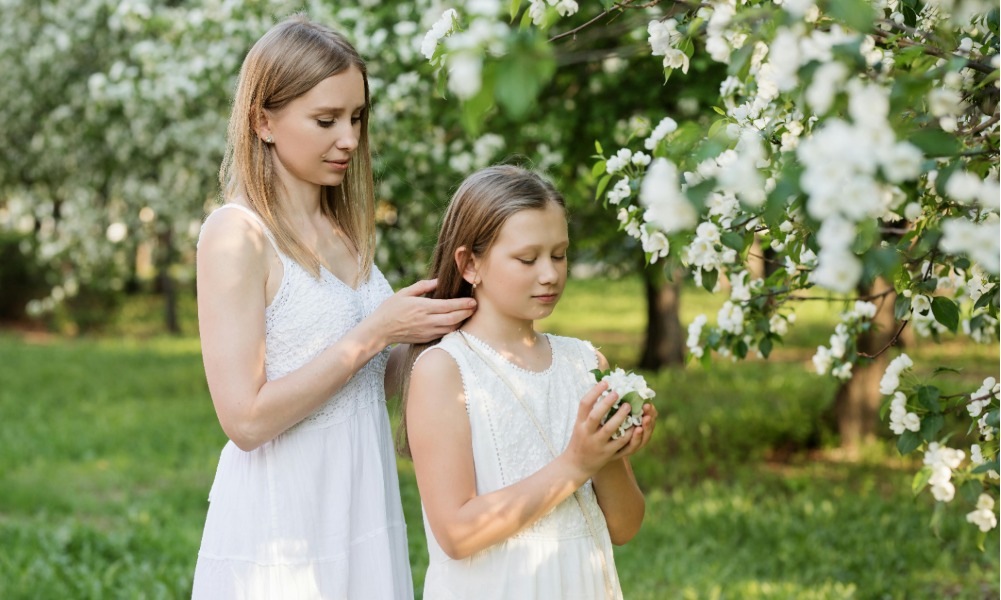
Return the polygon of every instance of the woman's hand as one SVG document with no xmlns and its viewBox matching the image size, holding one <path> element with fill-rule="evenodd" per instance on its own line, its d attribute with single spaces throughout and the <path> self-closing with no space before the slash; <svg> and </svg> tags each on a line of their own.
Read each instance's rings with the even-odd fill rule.
<svg viewBox="0 0 1001 600">
<path fill-rule="evenodd" d="M 630 414 L 630 406 L 626 402 L 603 425 L 601 421 L 618 399 L 618 395 L 614 392 L 601 396 L 608 388 L 607 382 L 599 382 L 587 392 L 581 400 L 570 441 L 562 456 L 588 479 L 611 460 L 621 457 L 623 449 L 634 443 L 633 436 L 624 435 L 617 439 L 611 437 Z"/>
<path fill-rule="evenodd" d="M 453 331 L 474 313 L 476 303 L 473 298 L 441 299 L 433 299 L 421 297 L 435 289 L 437 280 L 421 280 L 403 289 L 384 301 L 368 318 L 377 330 L 387 346 L 397 343 L 422 343 L 437 339 Z"/>
</svg>

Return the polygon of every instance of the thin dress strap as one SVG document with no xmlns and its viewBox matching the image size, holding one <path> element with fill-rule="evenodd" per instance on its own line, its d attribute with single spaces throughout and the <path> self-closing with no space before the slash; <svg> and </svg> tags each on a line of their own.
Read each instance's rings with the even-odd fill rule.
<svg viewBox="0 0 1001 600">
<path fill-rule="evenodd" d="M 215 214 L 220 211 L 227 208 L 235 208 L 248 215 L 256 222 L 269 241 L 284 265 L 284 254 L 279 248 L 274 237 L 259 215 L 252 210 L 244 206 L 230 202 L 222 205 L 216 209 L 206 218 L 205 222 Z M 202 229 L 205 223 L 203 221 Z"/>
</svg>

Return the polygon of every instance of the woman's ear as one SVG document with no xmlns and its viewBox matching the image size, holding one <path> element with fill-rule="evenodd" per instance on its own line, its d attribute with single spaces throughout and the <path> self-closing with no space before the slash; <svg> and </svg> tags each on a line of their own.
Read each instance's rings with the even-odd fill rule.
<svg viewBox="0 0 1001 600">
<path fill-rule="evenodd" d="M 455 250 L 454 258 L 456 265 L 464 280 L 471 284 L 478 283 L 478 279 L 479 259 L 465 246 L 461 246 Z"/>
<path fill-rule="evenodd" d="M 263 109 L 253 118 L 254 124 L 254 129 L 258 137 L 263 140 L 273 139 L 270 124 L 270 116 L 267 110 Z"/>
</svg>

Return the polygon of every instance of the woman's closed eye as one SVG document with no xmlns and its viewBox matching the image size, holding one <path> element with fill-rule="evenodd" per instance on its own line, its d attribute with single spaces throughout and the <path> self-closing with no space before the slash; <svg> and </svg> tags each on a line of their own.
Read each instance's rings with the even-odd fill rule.
<svg viewBox="0 0 1001 600">
<path fill-rule="evenodd" d="M 338 120 L 334 119 L 327 120 L 321 119 L 317 119 L 316 122 L 319 127 L 324 128 L 329 128 L 336 124 Z M 356 125 L 361 123 L 362 118 L 360 115 L 351 117 L 351 121 L 352 125 Z"/>
</svg>

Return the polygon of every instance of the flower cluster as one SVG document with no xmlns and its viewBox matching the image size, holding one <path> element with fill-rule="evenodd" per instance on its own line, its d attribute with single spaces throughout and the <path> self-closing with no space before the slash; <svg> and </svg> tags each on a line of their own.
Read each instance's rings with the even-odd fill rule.
<svg viewBox="0 0 1001 600">
<path fill-rule="evenodd" d="M 955 496 L 955 487 L 952 482 L 953 470 L 958 469 L 965 455 L 963 451 L 941 445 L 937 442 L 930 442 L 923 460 L 924 464 L 930 469 L 931 475 L 928 481 L 933 495 L 938 502 L 950 502 Z"/>
<path fill-rule="evenodd" d="M 608 371 L 593 370 L 592 373 L 598 382 L 604 381 L 608 383 L 608 389 L 605 394 L 616 392 L 619 398 L 600 422 L 605 423 L 624 403 L 629 404 L 631 408 L 630 414 L 624 421 L 613 435 L 612 439 L 619 439 L 628 429 L 642 424 L 642 407 L 657 394 L 650 388 L 642 376 L 632 372 L 628 372 L 620 368 L 616 368 Z"/>
<path fill-rule="evenodd" d="M 674 19 L 667 19 L 663 20 L 656 20 L 648 22 L 648 40 L 654 56 L 663 56 L 663 65 L 665 69 L 681 69 L 683 73 L 687 73 L 689 68 L 689 56 L 683 51 L 676 47 L 684 38 L 683 34 L 677 30 L 678 22 Z"/>
<path fill-rule="evenodd" d="M 574 0 L 531 0 L 528 12 L 532 20 L 535 25 L 541 25 L 545 22 L 550 11 L 553 10 L 561 17 L 566 17 L 577 13 L 579 9 L 578 3 Z"/>
<path fill-rule="evenodd" d="M 866 301 L 856 301 L 852 310 L 842 313 L 841 322 L 836 325 L 834 333 L 829 338 L 829 346 L 818 346 L 815 354 L 812 359 L 816 372 L 822 375 L 829 373 L 835 377 L 842 380 L 850 379 L 854 362 L 856 358 L 854 350 L 849 344 L 862 332 L 869 329 L 871 321 L 877 310 L 876 304 Z"/>
<path fill-rule="evenodd" d="M 913 360 L 906 354 L 902 353 L 890 362 L 881 379 L 879 386 L 881 394 L 886 395 L 894 394 L 900 385 L 900 375 L 906 370 L 913 367 Z"/>
<path fill-rule="evenodd" d="M 966 515 L 966 520 L 970 523 L 975 525 L 983 532 L 987 532 L 993 529 L 997 526 L 997 517 L 994 511 L 995 500 L 989 495 L 982 493 L 978 498 L 976 505 L 976 509 Z"/>
</svg>

